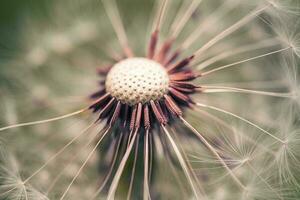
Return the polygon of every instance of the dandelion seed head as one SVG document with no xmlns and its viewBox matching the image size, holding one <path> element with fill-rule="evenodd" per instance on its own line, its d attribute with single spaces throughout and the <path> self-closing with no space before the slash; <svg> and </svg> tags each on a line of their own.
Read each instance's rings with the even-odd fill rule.
<svg viewBox="0 0 300 200">
<path fill-rule="evenodd" d="M 14 130 L 30 134 L 12 135 L 10 147 L 20 159 L 20 175 L 16 167 L 6 170 L 2 166 L 0 154 L 0 198 L 19 199 L 46 199 L 38 190 L 56 199 L 124 199 L 124 194 L 129 199 L 179 199 L 293 199 L 288 192 L 299 188 L 299 124 L 300 90 L 298 76 L 298 60 L 300 56 L 299 25 L 291 14 L 299 14 L 299 8 L 289 0 L 257 0 L 249 2 L 234 0 L 215 0 L 211 1 L 191 0 L 173 1 L 165 0 L 149 1 L 131 0 L 127 1 L 103 0 L 100 10 L 95 11 L 100 1 L 74 2 L 69 0 L 50 3 L 51 21 L 34 20 L 23 28 L 21 40 L 24 44 L 24 52 L 0 70 L 0 81 L 7 96 L 11 90 L 14 101 L 4 98 L 6 118 L 0 120 L 9 125 L 31 118 L 38 120 L 43 116 L 67 112 L 75 107 L 86 108 L 76 119 L 50 124 L 50 119 L 29 124 L 38 126 L 31 128 Z M 5 79 L 18 84 L 13 90 L 7 86 Z M 90 119 L 95 126 L 85 128 Z M 4 197 L 1 193 L 16 187 Z M 37 187 L 35 192 L 30 192 L 32 186 Z M 152 5 L 154 10 L 148 13 Z"/>
<path fill-rule="evenodd" d="M 140 103 L 145 103 L 151 100 L 159 100 L 167 92 L 169 84 L 169 79 L 168 75 L 166 71 L 162 66 L 162 65 L 154 61 L 144 58 L 129 58 L 115 64 L 108 74 L 106 82 L 106 89 L 112 96 L 116 98 L 122 102 L 130 105 L 134 105 Z"/>
</svg>

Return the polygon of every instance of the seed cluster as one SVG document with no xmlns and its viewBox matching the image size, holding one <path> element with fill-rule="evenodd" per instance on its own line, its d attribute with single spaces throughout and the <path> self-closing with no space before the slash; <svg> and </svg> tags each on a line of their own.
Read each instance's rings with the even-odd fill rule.
<svg viewBox="0 0 300 200">
<path fill-rule="evenodd" d="M 106 91 L 118 100 L 125 104 L 131 105 L 135 105 L 139 103 L 145 104 L 151 100 L 159 100 L 167 93 L 169 85 L 169 79 L 166 69 L 158 63 L 152 60 L 144 58 L 129 58 L 119 62 L 112 67 L 107 76 L 106 83 L 105 82 Z"/>
</svg>

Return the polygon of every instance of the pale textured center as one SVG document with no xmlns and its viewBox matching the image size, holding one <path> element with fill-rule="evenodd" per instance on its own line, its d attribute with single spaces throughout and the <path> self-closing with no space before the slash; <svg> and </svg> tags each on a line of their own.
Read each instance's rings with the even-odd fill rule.
<svg viewBox="0 0 300 200">
<path fill-rule="evenodd" d="M 106 83 L 106 91 L 114 97 L 123 103 L 130 105 L 134 105 L 140 103 L 146 103 L 152 100 L 158 100 L 163 97 L 163 95 L 167 93 L 169 84 L 169 78 L 167 72 L 162 65 L 154 61 L 144 58 L 129 58 L 119 62 L 112 67 L 107 76 Z"/>
</svg>

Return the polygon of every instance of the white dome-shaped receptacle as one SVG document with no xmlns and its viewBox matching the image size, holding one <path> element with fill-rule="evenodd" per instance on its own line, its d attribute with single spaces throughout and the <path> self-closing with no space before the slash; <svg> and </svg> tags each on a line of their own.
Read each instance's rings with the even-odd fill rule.
<svg viewBox="0 0 300 200">
<path fill-rule="evenodd" d="M 144 58 L 129 58 L 119 62 L 115 64 L 109 72 L 107 76 L 105 85 L 106 91 L 118 100 L 125 104 L 132 105 L 130 106 L 140 103 L 146 103 L 152 100 L 158 100 L 164 96 L 167 93 L 169 85 L 169 77 L 167 72 L 164 67 L 160 64 L 152 60 Z"/>
</svg>

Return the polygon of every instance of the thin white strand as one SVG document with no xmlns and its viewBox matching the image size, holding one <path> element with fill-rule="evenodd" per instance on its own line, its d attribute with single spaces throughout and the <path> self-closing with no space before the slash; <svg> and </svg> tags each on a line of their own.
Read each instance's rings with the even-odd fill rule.
<svg viewBox="0 0 300 200">
<path fill-rule="evenodd" d="M 171 38 L 176 38 L 180 34 L 187 22 L 198 7 L 202 1 L 203 0 L 193 0 L 189 7 L 181 19 L 178 23 L 174 23 L 172 27 L 171 26 L 171 31 L 172 35 Z"/>
<path fill-rule="evenodd" d="M 281 93 L 262 91 L 256 90 L 252 90 L 240 88 L 233 87 L 217 86 L 211 86 L 205 85 L 203 86 L 201 85 L 202 92 L 207 93 L 229 93 L 227 92 L 239 93 L 254 94 L 267 96 L 278 97 L 287 98 L 291 98 L 293 97 L 293 93 Z"/>
<path fill-rule="evenodd" d="M 25 200 L 28 200 L 28 195 L 27 190 L 24 184 L 23 187 L 25 196 Z"/>
<path fill-rule="evenodd" d="M 34 125 L 42 124 L 51 122 L 56 121 L 70 117 L 77 115 L 86 111 L 88 110 L 85 108 L 86 109 L 82 109 L 68 114 L 57 117 L 51 118 L 49 119 L 36 121 L 23 123 L 12 125 L 11 125 L 4 127 L 0 128 L 0 132 L 3 131 L 14 128 L 29 126 Z"/>
<path fill-rule="evenodd" d="M 209 84 L 209 86 L 224 85 L 222 86 L 231 87 L 235 87 L 233 86 L 238 85 L 241 87 L 247 87 L 252 89 L 256 88 L 271 89 L 276 89 L 284 87 L 285 84 L 283 80 L 273 80 L 261 81 L 257 80 L 257 81 L 237 82 L 221 82 L 213 84 Z"/>
<path fill-rule="evenodd" d="M 223 109 L 212 106 L 207 105 L 200 103 L 196 103 L 196 105 L 204 108 L 208 108 L 225 114 L 229 115 L 238 119 L 256 128 L 264 133 L 268 135 L 279 142 L 283 144 L 285 143 L 284 141 L 277 137 L 272 134 L 259 126 L 252 122 L 242 117 L 228 111 L 224 110 Z"/>
<path fill-rule="evenodd" d="M 205 72 L 201 73 L 202 76 L 205 76 L 218 71 L 229 68 L 230 67 L 235 66 L 239 64 L 245 63 L 251 61 L 268 56 L 282 52 L 286 51 L 287 50 L 291 49 L 291 47 L 288 47 L 274 51 L 261 55 L 253 57 L 239 61 L 229 64 L 221 66 Z"/>
<path fill-rule="evenodd" d="M 161 4 L 160 3 L 160 8 L 157 13 L 156 18 L 156 20 L 154 20 L 153 29 L 153 31 L 158 30 L 160 30 L 162 23 L 162 22 L 164 19 L 165 15 L 169 2 L 169 0 L 163 0 Z"/>
<path fill-rule="evenodd" d="M 127 196 L 127 200 L 130 200 L 133 186 L 134 179 L 136 168 L 137 158 L 138 154 L 139 140 L 139 134 L 137 137 L 135 150 L 133 151 L 135 152 L 134 155 L 134 160 L 131 176 L 130 183 L 128 192 Z"/>
<path fill-rule="evenodd" d="M 226 128 L 234 132 L 233 128 L 226 122 L 223 120 L 205 111 L 198 108 L 197 107 L 196 111 L 201 113 L 209 118 L 210 118 Z M 238 134 L 243 137 L 248 141 L 254 144 L 254 146 L 258 146 L 259 147 L 273 156 L 275 156 L 275 153 L 269 149 L 259 143 L 258 143 L 250 137 L 248 135 L 244 135 L 237 131 Z"/>
<path fill-rule="evenodd" d="M 52 161 L 58 156 L 62 153 L 74 142 L 79 138 L 85 134 L 89 129 L 95 126 L 95 124 L 93 123 L 81 131 L 78 135 L 69 142 L 62 148 L 56 153 L 52 156 L 37 170 L 30 176 L 24 181 L 24 185 L 26 183 L 36 175 L 42 170 Z"/>
<path fill-rule="evenodd" d="M 3 195 L 17 189 L 18 185 L 24 185 L 40 172 L 42 170 L 53 160 L 59 155 L 69 146 L 76 140 L 80 137 L 90 128 L 94 125 L 94 123 L 92 124 L 86 128 L 77 136 L 68 143 L 61 149 L 49 159 L 37 170 L 24 181 L 22 181 L 16 185 L 11 185 L 16 187 L 14 187 L 8 191 L 7 190 Z M 21 179 L 20 177 L 17 179 Z"/>
<path fill-rule="evenodd" d="M 113 171 L 113 169 L 115 165 L 118 155 L 120 146 L 122 141 L 123 136 L 123 132 L 121 136 L 122 137 L 120 137 L 118 142 L 116 151 L 113 159 L 112 164 L 106 176 L 106 177 L 100 187 L 93 196 L 91 200 L 93 200 L 97 198 L 97 197 L 101 192 L 105 186 L 107 182 L 108 182 L 111 175 Z"/>
<path fill-rule="evenodd" d="M 252 165 L 247 161 L 247 164 L 250 168 L 261 181 L 273 192 L 274 192 L 279 199 L 283 200 L 283 198 L 279 195 L 277 191 L 275 191 L 275 189 L 271 187 L 271 185 L 259 174 L 258 173 Z"/>
<path fill-rule="evenodd" d="M 190 163 L 187 161 L 189 160 L 187 155 L 184 150 L 181 144 L 182 143 L 178 143 L 178 145 L 182 153 L 183 157 L 187 162 L 187 164 L 186 162 L 188 168 L 198 187 L 203 196 L 202 195 L 203 200 L 205 199 L 206 200 L 208 199 L 207 195 L 204 189 L 198 180 L 197 177 L 196 173 L 194 172 L 192 167 Z M 170 128 L 175 139 L 175 140 L 180 141 L 180 137 L 179 139 L 178 134 L 174 128 L 170 127 Z"/>
<path fill-rule="evenodd" d="M 236 183 L 243 189 L 247 188 L 243 185 L 243 184 L 236 176 L 228 166 L 216 150 L 197 130 L 182 117 L 180 117 L 180 118 L 187 127 L 202 141 L 205 145 L 220 161 L 224 167 Z"/>
<path fill-rule="evenodd" d="M 213 38 L 204 45 L 199 49 L 194 54 L 196 58 L 195 59 L 200 56 L 200 55 L 211 47 L 218 42 L 236 31 L 248 23 L 253 19 L 255 18 L 269 7 L 269 5 L 266 6 L 257 8 L 252 11 L 247 15 L 231 26 L 223 31 L 219 34 Z"/>
<path fill-rule="evenodd" d="M 239 47 L 238 48 L 229 50 L 215 56 L 209 59 L 208 59 L 197 66 L 197 70 L 202 70 L 207 67 L 214 63 L 223 59 L 243 53 L 250 52 L 254 50 L 260 49 L 272 46 L 275 46 L 279 44 L 279 43 L 278 39 L 272 38 L 271 38 L 255 44 L 251 44 Z"/>
<path fill-rule="evenodd" d="M 146 200 L 151 199 L 149 189 L 149 183 L 148 179 L 149 173 L 149 130 L 146 130 L 146 132 L 144 140 L 144 174 L 143 191 L 143 200 Z"/>
<path fill-rule="evenodd" d="M 168 156 L 167 154 L 165 159 L 174 178 L 180 189 L 182 194 L 187 194 L 188 192 L 184 184 L 186 182 L 181 181 L 179 174 L 178 169 L 174 167 L 174 165 L 169 155 Z"/>
<path fill-rule="evenodd" d="M 124 52 L 128 57 L 132 57 L 132 53 L 130 47 L 129 49 L 129 44 L 128 40 L 124 27 L 123 23 L 121 19 L 120 14 L 117 7 L 115 0 L 102 0 L 105 10 L 117 35 L 119 41 L 124 51 Z"/>
<path fill-rule="evenodd" d="M 110 129 L 110 128 L 109 126 L 105 132 L 104 132 L 99 140 L 95 146 L 89 154 L 84 162 L 77 172 L 75 176 L 74 176 L 72 180 L 65 191 L 64 192 L 60 199 L 61 200 L 63 200 L 67 194 L 69 190 L 75 181 L 82 171 L 84 167 L 85 167 L 87 163 L 98 147 L 105 136 L 106 136 Z"/>
<path fill-rule="evenodd" d="M 95 138 L 98 134 L 99 133 L 95 132 L 94 135 L 93 134 L 91 138 L 82 148 L 81 146 L 80 150 L 75 153 L 70 160 L 66 166 L 62 169 L 60 173 L 56 175 L 56 176 L 50 185 L 47 189 L 46 194 L 48 194 L 50 192 L 57 182 L 62 176 L 68 167 L 72 164 L 73 164 L 73 161 L 77 158 L 79 153 L 86 149 L 94 140 Z"/>
<path fill-rule="evenodd" d="M 210 183 L 208 185 L 212 186 L 213 185 L 214 185 L 219 182 L 219 181 L 223 179 L 227 176 L 230 175 L 228 172 L 224 174 L 225 175 L 220 176 L 214 180 Z M 245 164 L 243 163 L 240 164 L 234 168 L 233 167 L 232 172 L 234 172 L 239 169 Z M 244 188 L 244 191 L 247 191 L 247 188 Z"/>
<path fill-rule="evenodd" d="M 174 30 L 176 26 L 182 17 L 185 13 L 187 8 L 190 3 L 188 0 L 183 0 L 183 1 L 180 7 L 176 13 L 177 13 L 176 16 L 175 16 L 172 24 L 170 30 Z M 172 34 L 172 31 L 171 32 Z"/>
<path fill-rule="evenodd" d="M 113 180 L 110 187 L 107 198 L 109 200 L 114 200 L 115 195 L 121 176 L 123 172 L 129 156 L 131 152 L 135 142 L 138 133 L 136 130 L 135 132 L 128 147 L 127 147 L 126 151 L 116 172 Z"/>
<path fill-rule="evenodd" d="M 231 10 L 235 5 L 230 1 L 232 0 L 227 0 L 206 18 L 204 22 L 199 25 L 190 35 L 190 36 L 186 38 L 181 47 L 182 50 L 184 50 L 190 47 L 200 36 L 200 35 L 217 21 L 217 20 L 213 18 L 219 18 L 217 19 L 221 18 Z"/>
<path fill-rule="evenodd" d="M 189 182 L 194 194 L 197 200 L 198 199 L 202 199 L 199 197 L 198 190 L 194 184 L 194 182 L 192 178 L 188 169 L 188 167 L 180 151 L 175 142 L 168 131 L 165 126 L 162 126 L 162 127 L 170 142 L 175 153 L 182 168 Z"/>
<path fill-rule="evenodd" d="M 149 19 L 147 23 L 147 27 L 144 41 L 145 47 L 146 54 L 147 53 L 149 49 L 148 50 L 149 46 L 148 48 L 149 42 L 149 38 L 150 38 L 152 33 L 153 33 L 154 26 L 157 16 L 156 16 L 159 9 L 160 1 L 156 0 L 154 3 Z"/>
<path fill-rule="evenodd" d="M 190 162 L 197 163 L 209 163 L 214 164 L 218 163 L 218 164 L 222 163 L 217 159 L 213 160 L 204 159 L 206 160 L 199 160 L 202 159 L 201 157 L 193 156 L 195 160 L 190 160 Z M 232 160 L 234 159 L 230 160 L 226 159 L 226 163 L 229 163 L 229 165 L 235 165 L 236 163 L 240 163 L 240 160 Z"/>
</svg>

